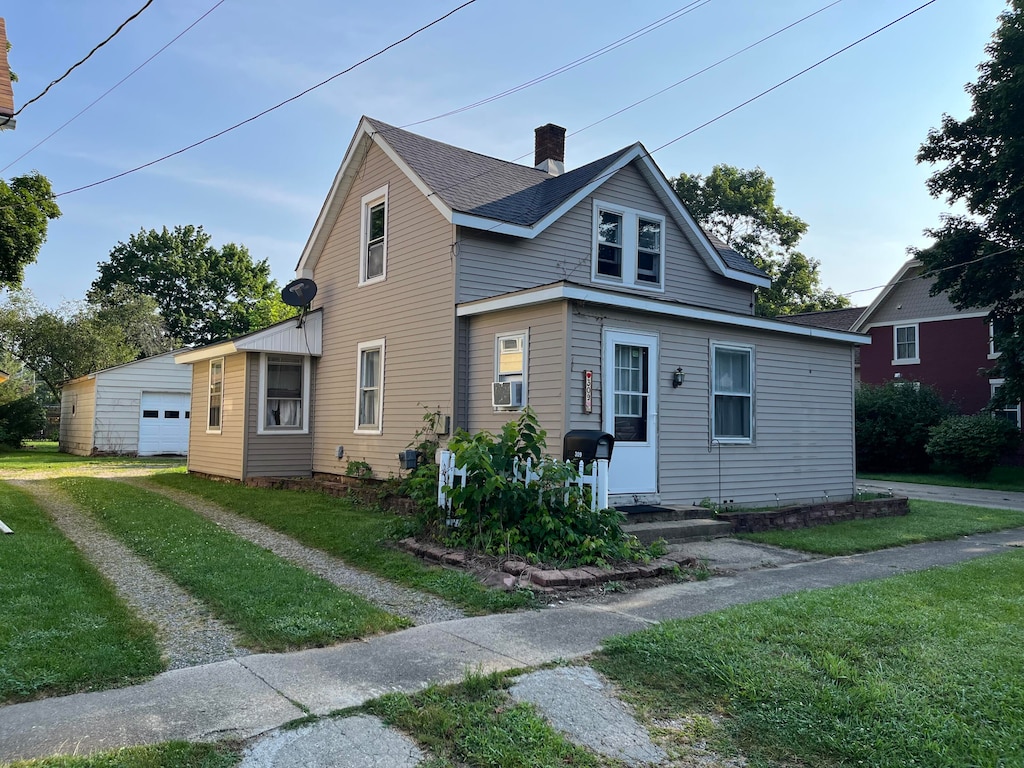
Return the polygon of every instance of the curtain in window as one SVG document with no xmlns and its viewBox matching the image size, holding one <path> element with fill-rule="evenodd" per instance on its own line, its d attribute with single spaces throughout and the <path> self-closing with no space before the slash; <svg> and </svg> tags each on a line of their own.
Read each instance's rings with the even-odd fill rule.
<svg viewBox="0 0 1024 768">
<path fill-rule="evenodd" d="M 271 356 L 267 358 L 266 379 L 266 404 L 265 427 L 289 427 L 298 428 L 302 427 L 302 387 L 303 362 L 301 357 L 289 356 Z"/>
<path fill-rule="evenodd" d="M 732 437 L 747 438 L 751 436 L 751 409 L 750 352 L 745 350 L 715 349 L 715 373 L 714 388 L 715 392 L 714 429 L 715 437 Z"/>
</svg>

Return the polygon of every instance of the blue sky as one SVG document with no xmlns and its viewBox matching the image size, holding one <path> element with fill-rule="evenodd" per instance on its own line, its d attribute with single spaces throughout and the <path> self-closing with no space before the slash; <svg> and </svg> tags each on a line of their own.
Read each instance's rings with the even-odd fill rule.
<svg viewBox="0 0 1024 768">
<path fill-rule="evenodd" d="M 143 228 L 203 225 L 215 243 L 242 242 L 256 259 L 268 258 L 277 281 L 287 283 L 361 114 L 404 126 L 485 99 L 577 60 L 689 5 L 688 0 L 613 2 L 602 0 L 478 0 L 422 34 L 281 109 L 187 153 L 109 183 L 60 197 L 62 212 L 24 284 L 47 304 L 82 298 L 113 246 Z M 753 103 L 653 154 L 665 174 L 706 173 L 717 163 L 763 168 L 776 182 L 778 202 L 810 224 L 801 250 L 820 261 L 824 284 L 842 293 L 884 285 L 948 205 L 930 198 L 923 183 L 931 171 L 914 160 L 917 149 L 944 112 L 962 119 L 970 109 L 963 85 L 974 80 L 1004 0 L 938 0 L 912 16 Z M 157 0 L 107 45 L 18 117 L 16 130 L 0 133 L 2 178 L 39 169 L 60 193 L 86 185 L 179 149 L 251 116 L 333 75 L 447 12 L 460 3 L 411 0 L 366 4 L 325 0 L 225 0 L 183 37 L 80 117 L 21 159 L 17 158 L 66 122 L 216 4 L 216 0 Z M 925 0 L 843 0 L 792 29 L 654 99 L 574 135 L 581 129 L 828 5 L 832 0 L 697 0 L 689 12 L 579 67 L 478 108 L 409 129 L 487 155 L 532 164 L 533 128 L 552 121 L 568 128 L 566 166 L 571 169 L 639 140 L 652 151 L 917 7 Z M 9 0 L 4 5 L 18 108 L 144 5 L 142 0 Z M 877 291 L 853 293 L 854 303 L 867 304 Z"/>
</svg>

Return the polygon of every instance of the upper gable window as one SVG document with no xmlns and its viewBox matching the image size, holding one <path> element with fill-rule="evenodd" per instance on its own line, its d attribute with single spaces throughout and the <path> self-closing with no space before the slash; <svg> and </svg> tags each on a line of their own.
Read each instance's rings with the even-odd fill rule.
<svg viewBox="0 0 1024 768">
<path fill-rule="evenodd" d="M 385 186 L 363 197 L 361 205 L 362 217 L 360 244 L 360 284 L 376 282 L 384 279 L 386 274 L 388 206 L 388 187 Z"/>
<path fill-rule="evenodd" d="M 625 207 L 594 201 L 594 251 L 592 276 L 595 281 L 659 290 L 663 288 L 664 262 L 664 217 Z"/>
<path fill-rule="evenodd" d="M 894 326 L 894 353 L 892 364 L 900 364 L 919 363 L 918 325 Z"/>
</svg>

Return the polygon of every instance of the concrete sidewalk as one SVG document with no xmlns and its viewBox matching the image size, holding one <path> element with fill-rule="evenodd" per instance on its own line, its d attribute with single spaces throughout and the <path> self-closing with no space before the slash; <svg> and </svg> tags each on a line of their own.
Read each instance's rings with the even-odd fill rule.
<svg viewBox="0 0 1024 768">
<path fill-rule="evenodd" d="M 598 602 L 512 614 L 494 615 L 421 626 L 360 642 L 291 653 L 253 655 L 230 661 L 163 673 L 147 683 L 127 688 L 54 698 L 0 707 L 0 761 L 60 754 L 84 753 L 175 739 L 194 741 L 250 738 L 308 713 L 320 715 L 361 704 L 390 691 L 415 692 L 430 684 L 460 682 L 467 670 L 491 671 L 523 668 L 584 656 L 597 650 L 606 637 L 633 632 L 667 619 L 688 617 L 805 590 L 836 586 L 961 562 L 1024 545 L 1024 528 L 853 556 L 787 563 L 774 567 L 612 596 Z"/>
</svg>

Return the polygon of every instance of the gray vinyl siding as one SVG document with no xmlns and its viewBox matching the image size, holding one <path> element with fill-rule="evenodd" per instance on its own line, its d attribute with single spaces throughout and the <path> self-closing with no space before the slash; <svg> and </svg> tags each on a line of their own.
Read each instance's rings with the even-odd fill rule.
<svg viewBox="0 0 1024 768">
<path fill-rule="evenodd" d="M 248 353 L 247 431 L 245 477 L 283 477 L 310 476 L 312 463 L 312 434 L 259 434 L 259 386 L 261 359 L 260 353 Z M 309 416 L 312 423 L 312 408 Z"/>
<path fill-rule="evenodd" d="M 221 422 L 222 428 L 220 433 L 207 433 L 209 397 L 209 360 L 204 360 L 193 364 L 192 415 L 190 426 L 188 465 L 189 471 L 242 480 L 244 476 L 244 461 L 246 434 L 246 354 L 235 354 L 224 358 L 224 374 Z"/>
<path fill-rule="evenodd" d="M 455 320 L 451 225 L 375 144 L 370 149 L 327 240 L 313 275 L 320 289 L 314 304 L 323 309 L 323 356 L 316 369 L 317 414 L 313 440 L 313 471 L 342 474 L 349 459 L 368 462 L 378 478 L 398 473 L 397 453 L 405 449 L 422 423 L 425 410 L 439 409 L 447 416 L 454 412 Z M 361 198 L 388 183 L 386 280 L 370 285 L 358 286 Z M 382 435 L 355 434 L 357 387 L 358 344 L 385 339 Z M 337 446 L 344 446 L 344 459 L 336 459 Z"/>
<path fill-rule="evenodd" d="M 84 456 L 91 455 L 93 447 L 93 430 L 94 426 L 96 381 L 91 378 L 76 382 L 70 382 L 62 388 L 61 405 L 61 417 L 59 431 L 59 447 L 62 452 Z"/>
<path fill-rule="evenodd" d="M 920 319 L 955 316 L 961 314 L 949 300 L 948 293 L 944 292 L 934 297 L 929 294 L 935 278 L 919 279 L 923 267 L 912 267 L 906 273 L 899 283 L 893 288 L 869 319 L 869 325 L 904 322 L 913 323 Z"/>
<path fill-rule="evenodd" d="M 750 314 L 753 294 L 749 285 L 725 278 L 712 271 L 687 237 L 676 224 L 644 178 L 632 164 L 610 178 L 595 191 L 532 240 L 460 228 L 457 261 L 457 300 L 461 303 L 561 281 L 604 287 L 615 287 L 592 281 L 593 205 L 596 200 L 666 216 L 665 244 L 666 248 L 665 292 L 654 292 L 626 287 L 622 290 L 657 299 L 664 299 L 740 313 Z"/>
<path fill-rule="evenodd" d="M 776 495 L 783 502 L 849 496 L 854 492 L 853 381 L 851 348 L 849 344 L 799 338 L 762 331 L 726 328 L 685 320 L 659 320 L 618 311 L 595 313 L 578 308 L 571 316 L 573 344 L 570 363 L 574 380 L 585 368 L 595 371 L 594 414 L 583 416 L 580 397 L 570 397 L 570 423 L 573 428 L 601 428 L 600 382 L 602 330 L 607 329 L 659 333 L 658 387 L 659 411 L 659 494 L 663 504 L 690 504 L 706 498 L 746 505 L 775 504 Z M 752 445 L 710 444 L 710 345 L 712 341 L 754 346 L 754 440 Z M 683 386 L 673 390 L 670 379 L 678 366 L 687 374 Z"/>
<path fill-rule="evenodd" d="M 474 433 L 485 429 L 496 434 L 506 422 L 519 418 L 520 410 L 498 410 L 491 406 L 491 385 L 495 378 L 496 335 L 524 331 L 528 331 L 526 403 L 536 414 L 541 427 L 547 431 L 547 445 L 551 455 L 560 455 L 565 416 L 566 304 L 560 302 L 533 307 L 470 317 L 468 364 L 467 368 L 469 431 Z"/>
</svg>

